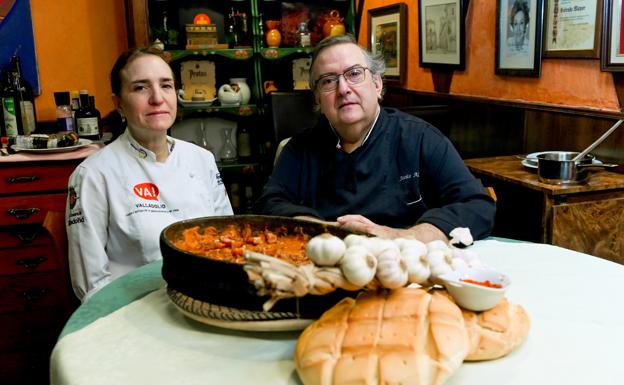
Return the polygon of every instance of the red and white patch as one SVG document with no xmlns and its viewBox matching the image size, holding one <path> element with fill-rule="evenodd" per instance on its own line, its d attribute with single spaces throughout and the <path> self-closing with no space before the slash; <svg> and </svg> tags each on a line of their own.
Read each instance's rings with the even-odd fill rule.
<svg viewBox="0 0 624 385">
<path fill-rule="evenodd" d="M 158 200 L 159 189 L 155 184 L 147 182 L 148 183 L 143 183 L 135 185 L 133 189 L 135 195 L 147 200 Z"/>
</svg>

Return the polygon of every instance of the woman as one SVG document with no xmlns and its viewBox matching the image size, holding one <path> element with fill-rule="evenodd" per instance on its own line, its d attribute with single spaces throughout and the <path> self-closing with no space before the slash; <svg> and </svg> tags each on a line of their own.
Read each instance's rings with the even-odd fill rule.
<svg viewBox="0 0 624 385">
<path fill-rule="evenodd" d="M 126 131 L 111 144 L 87 158 L 72 174 L 69 181 L 68 207 L 66 212 L 70 270 L 74 292 L 83 301 L 117 277 L 137 267 L 160 258 L 159 237 L 162 229 L 173 222 L 194 217 L 232 214 L 232 208 L 212 154 L 198 146 L 167 136 L 167 131 L 175 121 L 177 103 L 174 76 L 170 66 L 163 60 L 162 51 L 152 48 L 130 50 L 119 57 L 111 72 L 111 84 L 114 106 L 127 123 Z"/>
</svg>

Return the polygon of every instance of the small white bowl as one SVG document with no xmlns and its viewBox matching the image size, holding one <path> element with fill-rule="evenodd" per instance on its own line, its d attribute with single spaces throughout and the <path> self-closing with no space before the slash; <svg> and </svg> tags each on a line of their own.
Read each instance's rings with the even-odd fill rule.
<svg viewBox="0 0 624 385">
<path fill-rule="evenodd" d="M 504 296 L 506 291 L 511 283 L 509 277 L 491 268 L 470 268 L 461 272 L 455 271 L 442 275 L 440 278 L 443 284 L 459 306 L 466 309 L 476 311 L 484 311 L 493 308 Z M 478 284 L 466 282 L 465 279 L 469 279 L 478 282 L 483 282 L 488 281 L 493 284 L 500 284 L 502 288 L 493 288 Z"/>
</svg>

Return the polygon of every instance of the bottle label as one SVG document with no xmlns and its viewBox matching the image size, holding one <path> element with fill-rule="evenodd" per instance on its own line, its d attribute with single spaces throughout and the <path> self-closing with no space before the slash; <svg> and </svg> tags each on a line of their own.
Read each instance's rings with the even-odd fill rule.
<svg viewBox="0 0 624 385">
<path fill-rule="evenodd" d="M 17 137 L 18 133 L 18 124 L 15 107 L 14 100 L 12 97 L 2 98 L 2 104 L 4 120 L 6 131 L 7 137 Z"/>
<path fill-rule="evenodd" d="M 28 135 L 35 132 L 36 126 L 35 116 L 33 103 L 30 101 L 22 101 L 20 102 L 22 118 L 23 125 L 24 135 Z"/>
<path fill-rule="evenodd" d="M 77 132 L 79 136 L 99 136 L 99 130 L 98 121 L 97 117 L 92 117 L 88 118 L 77 118 Z"/>
<path fill-rule="evenodd" d="M 60 132 L 67 132 L 74 131 L 74 122 L 71 116 L 67 117 L 61 117 L 57 118 L 57 121 L 59 128 L 58 128 Z"/>
</svg>

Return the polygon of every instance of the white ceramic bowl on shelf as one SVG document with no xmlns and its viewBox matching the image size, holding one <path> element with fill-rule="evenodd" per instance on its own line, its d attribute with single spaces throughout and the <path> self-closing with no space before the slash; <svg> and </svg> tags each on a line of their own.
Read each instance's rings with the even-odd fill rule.
<svg viewBox="0 0 624 385">
<path fill-rule="evenodd" d="M 467 310 L 480 311 L 484 311 L 493 308 L 504 296 L 511 283 L 509 277 L 491 268 L 472 268 L 462 271 L 455 271 L 445 274 L 440 277 L 441 282 L 459 306 Z M 491 287 L 495 285 L 500 285 L 500 287 Z"/>
</svg>

